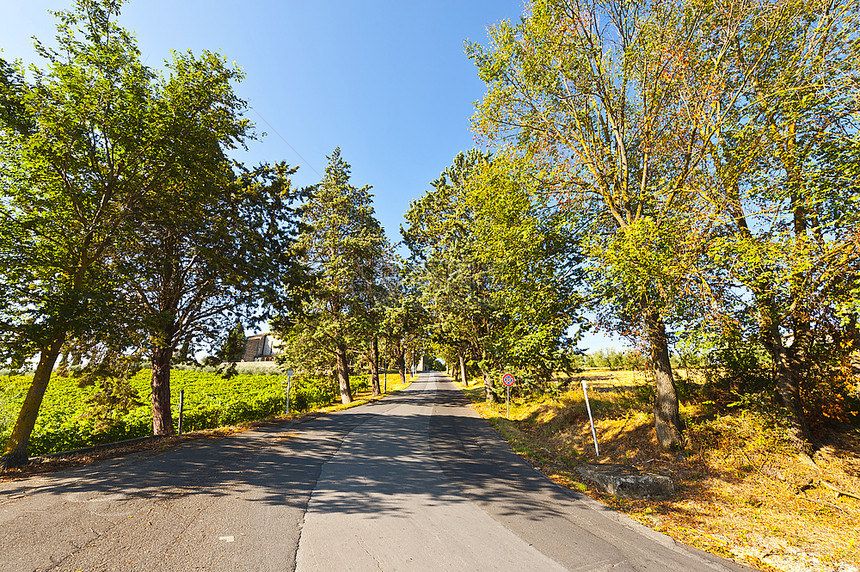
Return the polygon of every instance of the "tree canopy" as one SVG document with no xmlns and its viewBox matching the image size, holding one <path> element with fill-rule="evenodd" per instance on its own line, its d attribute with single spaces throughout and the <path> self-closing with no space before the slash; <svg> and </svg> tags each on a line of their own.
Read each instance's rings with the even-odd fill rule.
<svg viewBox="0 0 860 572">
<path fill-rule="evenodd" d="M 857 267 L 855 199 L 849 198 L 856 182 L 843 177 L 855 169 L 856 130 L 857 8 L 854 3 L 778 0 L 761 5 L 709 4 L 680 1 L 666 3 L 560 0 L 530 1 L 520 24 L 502 22 L 490 30 L 490 45 L 471 44 L 467 49 L 488 89 L 474 116 L 474 129 L 492 145 L 533 164 L 544 186 L 557 197 L 556 207 L 572 211 L 580 223 L 577 239 L 586 275 L 580 286 L 604 326 L 638 339 L 648 348 L 656 379 L 655 422 L 659 442 L 669 448 L 683 445 L 669 351 L 674 335 L 697 339 L 749 331 L 748 343 L 762 343 L 774 365 L 776 394 L 790 415 L 798 444 L 808 442 L 800 400 L 801 378 L 823 364 L 824 346 L 843 339 L 843 352 L 856 350 L 856 293 Z"/>
<path fill-rule="evenodd" d="M 298 348 L 299 352 L 292 352 L 293 359 L 305 363 L 319 360 L 318 351 L 330 357 L 336 372 L 342 403 L 350 403 L 352 399 L 349 377 L 349 357 L 374 335 L 369 329 L 369 316 L 376 308 L 376 286 L 381 276 L 381 262 L 388 246 L 382 229 L 374 214 L 370 186 L 356 187 L 351 183 L 351 166 L 342 158 L 340 149 L 336 148 L 329 158 L 322 181 L 311 190 L 302 212 L 303 229 L 297 240 L 297 251 L 311 278 L 303 289 L 302 304 L 292 312 L 285 312 L 278 321 L 278 328 L 289 352 L 291 348 Z"/>
<path fill-rule="evenodd" d="M 570 227 L 563 213 L 548 208 L 547 195 L 536 185 L 528 164 L 472 150 L 458 155 L 452 164 L 432 184 L 433 190 L 411 203 L 402 232 L 420 270 L 415 278 L 429 322 L 427 326 L 430 339 L 444 352 L 475 364 L 484 378 L 488 399 L 492 399 L 495 374 L 510 369 L 524 373 L 523 381 L 550 383 L 553 372 L 569 369 L 571 342 L 567 329 L 576 323 L 579 302 L 570 279 L 573 268 L 568 235 Z"/>
</svg>

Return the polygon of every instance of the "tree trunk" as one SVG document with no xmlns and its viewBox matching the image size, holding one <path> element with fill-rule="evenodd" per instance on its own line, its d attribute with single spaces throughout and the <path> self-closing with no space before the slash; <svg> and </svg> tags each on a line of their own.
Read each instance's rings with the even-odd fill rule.
<svg viewBox="0 0 860 572">
<path fill-rule="evenodd" d="M 170 383 L 171 361 L 173 353 L 173 347 L 166 348 L 155 348 L 151 357 L 152 371 L 151 383 L 152 397 L 153 429 L 153 435 L 171 435 L 175 434 L 172 417 Z"/>
<path fill-rule="evenodd" d="M 370 363 L 372 383 L 372 395 L 377 396 L 381 395 L 379 376 L 379 356 L 378 337 L 374 336 L 372 343 L 372 351 Z"/>
<path fill-rule="evenodd" d="M 484 383 L 486 400 L 487 403 L 495 403 L 495 395 L 492 390 L 493 388 L 493 382 L 491 377 L 488 372 L 482 370 L 482 375 Z"/>
<path fill-rule="evenodd" d="M 406 368 L 405 351 L 402 347 L 398 347 L 398 354 L 396 360 L 400 377 L 401 378 L 401 382 L 404 386 L 406 383 Z"/>
<path fill-rule="evenodd" d="M 351 403 L 353 399 L 350 386 L 348 365 L 347 352 L 347 348 L 345 344 L 339 343 L 336 347 L 337 374 L 341 400 L 343 404 Z"/>
<path fill-rule="evenodd" d="M 463 354 L 458 352 L 459 363 L 460 369 L 460 375 L 462 384 L 466 387 L 469 385 L 467 380 L 466 373 L 465 358 Z"/>
<path fill-rule="evenodd" d="M 779 325 L 774 319 L 775 311 L 772 299 L 766 295 L 760 295 L 757 300 L 758 320 L 762 344 L 770 357 L 774 365 L 777 397 L 788 412 L 791 425 L 791 443 L 802 453 L 811 454 L 812 450 L 811 436 L 805 418 L 800 401 L 799 382 L 795 357 L 792 353 L 792 349 L 785 345 Z M 799 339 L 795 337 L 794 344 L 800 343 Z"/>
<path fill-rule="evenodd" d="M 683 447 L 683 439 L 679 414 L 679 404 L 671 366 L 669 356 L 665 325 L 658 313 L 646 307 L 644 311 L 648 340 L 655 374 L 656 392 L 654 406 L 655 426 L 658 442 L 663 449 L 679 449 Z"/>
<path fill-rule="evenodd" d="M 803 453 L 808 455 L 812 453 L 812 444 L 811 435 L 801 405 L 798 376 L 793 361 L 790 348 L 785 347 L 777 326 L 773 323 L 770 334 L 770 353 L 775 366 L 776 374 L 776 388 L 779 399 L 788 412 L 791 425 L 791 443 Z"/>
<path fill-rule="evenodd" d="M 16 422 L 5 448 L 4 453 L 0 460 L 0 468 L 21 467 L 29 462 L 29 440 L 37 419 L 41 404 L 49 383 L 53 369 L 59 355 L 64 339 L 60 338 L 49 343 L 48 347 L 42 349 L 39 362 Z"/>
</svg>

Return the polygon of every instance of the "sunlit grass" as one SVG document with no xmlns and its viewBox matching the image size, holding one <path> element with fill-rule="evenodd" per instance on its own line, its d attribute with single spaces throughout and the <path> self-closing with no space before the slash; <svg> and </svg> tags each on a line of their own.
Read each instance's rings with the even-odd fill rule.
<svg viewBox="0 0 860 572">
<path fill-rule="evenodd" d="M 680 406 L 689 442 L 684 455 L 662 451 L 656 441 L 645 373 L 616 371 L 592 370 L 581 373 L 568 386 L 570 390 L 558 396 L 511 397 L 510 418 L 506 418 L 506 402 L 485 403 L 483 383 L 464 388 L 477 411 L 490 422 L 517 452 L 559 484 L 581 490 L 640 521 L 683 542 L 767 570 L 815 571 L 824 570 L 856 571 L 860 561 L 860 500 L 838 493 L 860 494 L 860 436 L 856 432 L 834 437 L 815 457 L 816 465 L 801 462 L 784 441 L 784 430 L 767 415 L 740 410 L 719 414 L 694 399 Z M 620 499 L 595 490 L 576 471 L 577 465 L 594 462 L 629 464 L 650 472 L 667 475 L 675 481 L 678 495 L 666 501 Z M 595 452 L 580 380 L 586 379 L 601 456 Z"/>
</svg>

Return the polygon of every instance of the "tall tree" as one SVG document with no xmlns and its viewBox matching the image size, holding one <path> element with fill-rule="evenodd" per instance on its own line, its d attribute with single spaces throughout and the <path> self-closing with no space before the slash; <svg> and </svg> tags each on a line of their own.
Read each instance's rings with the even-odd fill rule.
<svg viewBox="0 0 860 572">
<path fill-rule="evenodd" d="M 365 336 L 365 340 L 359 350 L 367 362 L 371 376 L 371 392 L 374 397 L 382 394 L 379 378 L 380 359 L 385 359 L 380 353 L 380 338 L 385 335 L 385 322 L 386 312 L 392 295 L 396 292 L 397 268 L 395 261 L 391 258 L 392 252 L 391 246 L 386 238 L 383 246 L 382 255 L 376 262 L 376 267 L 373 273 L 373 280 L 366 283 L 366 310 L 361 328 Z"/>
<path fill-rule="evenodd" d="M 222 345 L 217 354 L 220 359 L 231 362 L 237 362 L 242 360 L 246 347 L 246 336 L 242 322 L 238 321 L 236 324 L 227 334 Z"/>
<path fill-rule="evenodd" d="M 349 380 L 349 355 L 367 343 L 368 317 L 375 305 L 372 294 L 387 243 L 382 229 L 374 214 L 369 186 L 355 187 L 350 182 L 351 167 L 341 156 L 340 148 L 336 148 L 329 158 L 322 181 L 312 189 L 303 211 L 304 228 L 297 242 L 299 252 L 312 277 L 304 291 L 304 304 L 296 311 L 282 316 L 277 327 L 287 345 L 301 344 L 306 348 L 318 348 L 333 359 L 342 403 L 349 403 L 353 400 Z"/>
<path fill-rule="evenodd" d="M 280 287 L 292 273 L 290 253 L 296 230 L 297 216 L 290 204 L 296 197 L 288 177 L 296 170 L 282 164 L 272 167 L 265 166 L 234 176 L 218 146 L 219 134 L 210 133 L 209 158 L 216 166 L 207 171 L 181 172 L 163 188 L 157 204 L 148 205 L 134 221 L 139 238 L 119 268 L 130 287 L 128 298 L 134 302 L 133 315 L 141 316 L 141 326 L 148 333 L 152 368 L 153 429 L 155 434 L 173 433 L 170 403 L 170 373 L 172 357 L 180 343 L 192 337 L 198 340 L 212 340 L 239 317 L 253 323 L 266 316 L 267 308 L 285 303 Z M 213 103 L 210 108 L 220 114 L 226 106 Z M 201 86 L 209 94 L 217 93 L 215 86 Z"/>
<path fill-rule="evenodd" d="M 721 97 L 731 97 L 720 60 L 733 40 L 744 7 L 704 3 L 625 1 L 536 0 L 529 2 L 520 25 L 504 22 L 491 29 L 491 44 L 487 49 L 473 43 L 468 49 L 489 89 L 474 118 L 475 129 L 490 141 L 539 165 L 546 187 L 558 194 L 558 204 L 577 212 L 582 222 L 582 248 L 596 274 L 617 279 L 592 283 L 591 296 L 606 318 L 642 338 L 650 351 L 656 379 L 655 426 L 659 442 L 665 448 L 681 447 L 683 443 L 675 385 L 670 363 L 667 324 L 683 309 L 682 297 L 694 291 L 695 280 L 684 281 L 681 262 L 663 266 L 655 260 L 671 250 L 667 243 L 654 250 L 636 237 L 648 237 L 652 247 L 660 237 L 673 236 L 673 229 L 694 228 L 702 223 L 695 205 L 695 183 L 714 130 L 712 108 Z"/>
<path fill-rule="evenodd" d="M 0 220 L 2 240 L 0 270 L 0 345 L 5 354 L 17 359 L 39 355 L 36 371 L 3 456 L 4 465 L 26 463 L 29 438 L 60 349 L 70 338 L 93 337 L 113 323 L 108 316 L 115 308 L 116 282 L 111 269 L 115 245 L 130 240 L 123 224 L 134 206 L 154 195 L 166 175 L 162 159 L 170 153 L 170 118 L 158 115 L 153 72 L 141 64 L 133 37 L 114 23 L 121 1 L 79 0 L 72 11 L 58 13 L 58 48 L 53 50 L 36 40 L 37 52 L 47 61 L 45 70 L 33 68 L 34 84 L 4 92 L 6 110 L 13 110 L 11 121 L 5 121 L 0 132 Z"/>
<path fill-rule="evenodd" d="M 739 97 L 718 102 L 728 111 L 715 137 L 709 141 L 707 198 L 720 225 L 718 237 L 708 243 L 707 255 L 714 273 L 721 273 L 742 295 L 734 297 L 728 322 L 736 328 L 744 322 L 738 316 L 755 316 L 755 336 L 772 360 L 778 399 L 788 412 L 795 444 L 809 453 L 811 444 L 801 393 L 805 378 L 818 369 L 827 371 L 859 346 L 856 339 L 857 307 L 851 307 L 852 292 L 860 281 L 860 205 L 857 201 L 860 139 L 858 135 L 857 72 L 860 67 L 860 41 L 857 37 L 858 7 L 855 2 L 810 0 L 772 1 L 738 34 L 726 63 L 730 81 L 745 85 Z"/>
<path fill-rule="evenodd" d="M 402 383 L 406 383 L 407 356 L 419 346 L 422 332 L 427 316 L 419 300 L 420 295 L 412 278 L 414 274 L 413 268 L 402 260 L 398 260 L 396 271 L 385 283 L 386 296 L 384 297 L 380 323 L 381 327 L 380 334 L 386 349 L 384 353 L 386 364 L 391 357 L 398 371 Z"/>
</svg>

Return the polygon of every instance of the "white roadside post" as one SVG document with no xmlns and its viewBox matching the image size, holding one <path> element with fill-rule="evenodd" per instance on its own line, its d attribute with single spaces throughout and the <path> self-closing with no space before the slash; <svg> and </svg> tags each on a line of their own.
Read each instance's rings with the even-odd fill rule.
<svg viewBox="0 0 860 572">
<path fill-rule="evenodd" d="M 510 405 L 510 389 L 515 383 L 515 377 L 511 374 L 506 374 L 502 376 L 502 381 L 506 388 L 506 419 L 510 419 L 509 413 Z"/>
<path fill-rule="evenodd" d="M 595 428 L 589 402 L 587 391 L 586 381 L 583 379 L 581 383 L 584 394 L 585 400 L 590 422 L 592 435 L 594 442 L 596 456 L 600 457 L 599 456 L 599 451 Z"/>
<path fill-rule="evenodd" d="M 290 413 L 290 401 L 291 383 L 291 379 L 294 373 L 292 369 L 287 369 L 288 382 L 287 386 L 286 405 L 286 414 L 289 415 Z"/>
<path fill-rule="evenodd" d="M 182 432 L 183 428 L 182 426 L 183 420 L 184 396 L 184 388 L 179 393 L 179 409 L 178 430 L 178 434 L 182 436 Z"/>
</svg>

